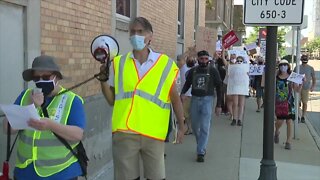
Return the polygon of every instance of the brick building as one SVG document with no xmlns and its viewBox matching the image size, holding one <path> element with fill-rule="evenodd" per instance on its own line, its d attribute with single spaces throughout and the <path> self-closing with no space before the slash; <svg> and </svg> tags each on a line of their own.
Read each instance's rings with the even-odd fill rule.
<svg viewBox="0 0 320 180">
<path fill-rule="evenodd" d="M 108 34 L 114 36 L 119 43 L 121 55 L 132 49 L 128 40 L 128 24 L 131 18 L 138 16 L 143 16 L 150 20 L 154 30 L 154 40 L 151 44 L 156 51 L 163 52 L 173 58 L 182 53 L 189 47 L 194 45 L 196 26 L 205 26 L 205 1 L 199 0 L 110 0 L 0 0 L 0 103 L 6 104 L 12 103 L 21 91 L 25 88 L 35 87 L 33 83 L 24 83 L 21 76 L 22 71 L 31 66 L 33 58 L 41 54 L 52 55 L 56 57 L 62 70 L 62 74 L 66 77 L 61 83 L 64 87 L 70 87 L 91 77 L 99 70 L 100 64 L 92 58 L 90 51 L 90 45 L 93 38 L 100 34 Z M 89 176 L 93 179 L 103 168 L 110 169 L 111 156 L 111 132 L 110 125 L 112 108 L 108 106 L 101 93 L 99 82 L 94 80 L 74 90 L 85 99 L 85 106 L 87 118 L 87 124 L 84 141 L 90 161 Z M 6 145 L 5 136 L 0 136 L 0 151 L 5 152 Z M 4 115 L 0 111 L 0 120 L 2 121 Z M 5 158 L 2 152 L 0 163 Z M 14 155 L 11 163 L 13 168 Z"/>
</svg>

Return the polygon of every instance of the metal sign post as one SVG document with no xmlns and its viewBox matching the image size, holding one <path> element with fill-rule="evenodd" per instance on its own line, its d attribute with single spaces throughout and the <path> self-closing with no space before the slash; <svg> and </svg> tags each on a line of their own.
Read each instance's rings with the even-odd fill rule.
<svg viewBox="0 0 320 180">
<path fill-rule="evenodd" d="M 275 75 L 277 51 L 277 27 L 267 26 L 266 54 L 265 85 L 265 96 L 264 100 L 265 105 L 264 116 L 263 140 L 263 157 L 261 161 L 260 169 L 260 173 L 259 180 L 277 180 L 277 168 L 274 159 L 274 140 L 273 142 L 274 134 L 274 123 L 275 101 Z"/>
<path fill-rule="evenodd" d="M 298 139 L 298 124 L 299 108 L 300 94 L 296 92 L 295 93 L 295 113 L 294 130 L 294 139 Z M 301 42 L 300 44 L 301 30 L 299 25 L 297 28 L 297 42 L 296 59 L 296 73 L 300 74 L 300 58 L 301 52 L 300 54 L 301 48 Z"/>
<path fill-rule="evenodd" d="M 277 168 L 274 159 L 274 125 L 275 103 L 275 73 L 277 53 L 277 26 L 292 25 L 300 25 L 303 21 L 304 0 L 288 0 L 284 1 L 280 0 L 244 0 L 244 24 L 252 26 L 254 25 L 259 26 L 267 26 L 266 53 L 266 62 L 265 99 L 264 121 L 263 134 L 263 156 L 261 162 L 259 180 L 277 180 Z"/>
</svg>

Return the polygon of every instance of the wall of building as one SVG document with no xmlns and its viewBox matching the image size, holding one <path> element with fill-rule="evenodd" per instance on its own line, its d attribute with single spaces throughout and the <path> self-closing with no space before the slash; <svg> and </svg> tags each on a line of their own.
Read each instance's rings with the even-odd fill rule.
<svg viewBox="0 0 320 180">
<path fill-rule="evenodd" d="M 185 38 L 185 48 L 193 46 L 195 43 L 194 31 L 195 21 L 195 0 L 190 0 L 186 3 L 185 14 L 185 37 L 189 37 L 190 38 Z"/>
<path fill-rule="evenodd" d="M 170 58 L 175 58 L 176 47 L 177 31 L 177 25 L 178 5 L 178 1 L 164 0 L 158 1 L 160 0 L 141 0 L 138 8 L 139 15 L 145 17 L 149 20 L 153 27 L 153 38 L 152 47 L 157 51 L 167 54 Z"/>
<path fill-rule="evenodd" d="M 61 1 L 41 0 L 41 52 L 44 54 L 52 55 L 56 57 L 64 75 L 66 76 L 66 79 L 62 82 L 67 88 L 90 77 L 92 77 L 93 73 L 98 71 L 100 64 L 93 60 L 90 51 L 91 42 L 96 35 L 103 33 L 111 34 L 111 1 L 102 0 L 82 1 Z M 97 94 L 100 90 L 99 84 L 95 81 L 93 81 L 84 86 L 75 89 L 76 92 L 85 97 L 91 96 Z"/>
</svg>

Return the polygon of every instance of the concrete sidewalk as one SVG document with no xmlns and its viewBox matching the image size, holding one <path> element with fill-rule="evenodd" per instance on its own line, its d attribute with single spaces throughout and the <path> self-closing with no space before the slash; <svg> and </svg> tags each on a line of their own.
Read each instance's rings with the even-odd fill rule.
<svg viewBox="0 0 320 180">
<path fill-rule="evenodd" d="M 230 126 L 230 121 L 227 117 L 223 115 L 218 118 L 214 117 L 210 138 L 204 163 L 196 163 L 196 148 L 195 139 L 193 135 L 186 136 L 183 145 L 167 144 L 166 149 L 167 156 L 166 161 L 166 171 L 168 180 L 243 180 L 254 180 L 258 179 L 260 171 L 260 162 L 262 158 L 263 146 L 263 112 L 259 113 L 255 112 L 256 106 L 254 98 L 247 98 L 243 127 L 237 127 Z M 277 169 L 277 176 L 279 180 L 319 180 L 320 174 L 320 152 L 306 124 L 299 124 L 298 139 L 292 140 L 292 150 L 285 150 L 284 145 L 286 134 L 286 124 L 281 128 L 280 139 L 280 143 L 274 145 L 274 152 Z"/>
</svg>

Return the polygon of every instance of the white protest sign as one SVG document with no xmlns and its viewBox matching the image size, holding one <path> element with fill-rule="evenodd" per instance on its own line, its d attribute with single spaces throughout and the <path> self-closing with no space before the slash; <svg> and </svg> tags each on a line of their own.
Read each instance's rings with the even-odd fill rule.
<svg viewBox="0 0 320 180">
<path fill-rule="evenodd" d="M 256 42 L 245 45 L 247 51 L 254 49 L 258 48 L 257 47 L 256 43 L 254 43 Z"/>
<path fill-rule="evenodd" d="M 228 50 L 229 57 L 229 59 L 231 54 L 236 54 L 236 56 L 242 56 L 244 59 L 244 64 L 248 64 L 249 62 L 249 57 L 246 51 L 244 50 Z"/>
<path fill-rule="evenodd" d="M 260 45 L 260 55 L 264 57 L 265 57 L 266 51 L 266 40 L 261 40 Z"/>
<path fill-rule="evenodd" d="M 298 74 L 294 72 L 292 72 L 288 78 L 288 82 L 289 81 L 299 84 L 302 84 L 303 83 L 303 79 L 305 76 L 305 74 Z"/>
<path fill-rule="evenodd" d="M 246 64 L 236 64 L 232 65 L 229 65 L 228 68 L 228 80 L 227 91 L 227 95 L 248 95 L 249 81 L 248 70 L 249 72 L 248 65 Z"/>
<path fill-rule="evenodd" d="M 257 64 L 253 65 L 251 63 L 249 71 L 249 75 L 255 76 L 257 75 L 261 75 L 263 74 L 265 65 L 255 65 Z"/>
<path fill-rule="evenodd" d="M 218 40 L 216 43 L 216 51 L 222 51 L 222 45 L 221 40 Z"/>
<path fill-rule="evenodd" d="M 304 11 L 304 0 L 244 0 L 244 24 L 273 26 L 284 25 L 297 25 L 302 24 Z"/>
</svg>

